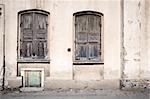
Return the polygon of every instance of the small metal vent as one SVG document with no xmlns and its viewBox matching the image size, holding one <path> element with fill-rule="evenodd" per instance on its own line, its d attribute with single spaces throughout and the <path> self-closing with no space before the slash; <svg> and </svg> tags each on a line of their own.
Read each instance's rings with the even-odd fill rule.
<svg viewBox="0 0 150 99">
<path fill-rule="evenodd" d="M 34 87 L 38 88 L 36 87 L 42 87 L 43 89 L 44 85 L 44 68 L 21 68 L 21 75 L 23 78 L 23 87 L 29 87 L 27 88 L 32 87 L 36 88 Z"/>
<path fill-rule="evenodd" d="M 34 71 L 36 70 L 26 70 L 25 73 L 25 87 L 41 87 L 41 71 L 39 70 Z"/>
</svg>

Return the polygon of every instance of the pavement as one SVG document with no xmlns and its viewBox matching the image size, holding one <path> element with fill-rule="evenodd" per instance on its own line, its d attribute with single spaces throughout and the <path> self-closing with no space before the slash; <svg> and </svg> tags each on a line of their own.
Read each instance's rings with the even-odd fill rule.
<svg viewBox="0 0 150 99">
<path fill-rule="evenodd" d="M 96 90 L 90 91 L 92 90 L 88 91 L 82 90 L 75 91 L 71 90 L 67 91 L 63 91 L 59 90 L 60 91 L 49 91 L 33 92 L 22 92 L 16 91 L 4 93 L 1 93 L 0 98 L 1 99 L 150 99 L 150 92 L 149 90 L 139 91 L 138 90 L 132 91 L 113 90 Z"/>
</svg>

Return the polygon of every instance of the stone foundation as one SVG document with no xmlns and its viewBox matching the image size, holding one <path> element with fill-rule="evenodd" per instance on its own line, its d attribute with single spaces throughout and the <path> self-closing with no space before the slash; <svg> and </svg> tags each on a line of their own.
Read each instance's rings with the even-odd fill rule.
<svg viewBox="0 0 150 99">
<path fill-rule="evenodd" d="M 150 88 L 150 80 L 146 80 L 142 79 L 144 80 L 140 79 L 139 80 L 137 79 L 123 79 L 125 80 L 121 80 L 121 89 L 126 90 L 134 90 L 134 89 L 136 90 L 139 89 L 137 90 L 141 89 L 139 90 L 148 89 Z"/>
</svg>

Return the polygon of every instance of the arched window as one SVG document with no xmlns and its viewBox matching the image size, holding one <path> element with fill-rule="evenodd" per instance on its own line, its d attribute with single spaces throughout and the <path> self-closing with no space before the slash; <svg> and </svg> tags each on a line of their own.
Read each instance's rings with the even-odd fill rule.
<svg viewBox="0 0 150 99">
<path fill-rule="evenodd" d="M 39 10 L 26 10 L 28 11 L 23 11 L 19 12 L 19 49 L 18 51 L 19 55 L 19 59 L 43 59 L 47 58 L 48 49 L 47 48 L 47 44 L 48 28 L 48 17 L 49 13 L 45 11 Z"/>
<path fill-rule="evenodd" d="M 86 11 L 82 12 L 78 12 L 74 14 L 75 20 L 75 52 L 74 62 L 77 63 L 98 63 L 103 62 L 102 53 L 102 35 L 103 33 L 102 28 L 102 24 L 103 14 L 102 14 L 98 12 L 89 11 Z"/>
</svg>

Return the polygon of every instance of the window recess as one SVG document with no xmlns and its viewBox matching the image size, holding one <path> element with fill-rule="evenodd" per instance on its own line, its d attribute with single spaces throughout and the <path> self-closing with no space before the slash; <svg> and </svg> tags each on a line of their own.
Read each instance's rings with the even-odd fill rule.
<svg viewBox="0 0 150 99">
<path fill-rule="evenodd" d="M 102 19 L 103 15 L 100 13 L 88 11 L 86 12 L 79 12 L 74 14 L 75 18 L 75 48 L 74 63 L 102 63 L 103 61 L 102 42 Z"/>
<path fill-rule="evenodd" d="M 27 60 L 40 60 L 47 59 L 48 57 L 48 43 L 47 39 L 48 35 L 48 15 L 50 14 L 42 11 L 35 10 L 37 11 L 28 11 L 19 13 L 19 44 L 18 43 L 19 47 L 18 51 L 19 61 L 20 59 Z"/>
</svg>

